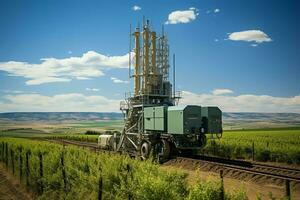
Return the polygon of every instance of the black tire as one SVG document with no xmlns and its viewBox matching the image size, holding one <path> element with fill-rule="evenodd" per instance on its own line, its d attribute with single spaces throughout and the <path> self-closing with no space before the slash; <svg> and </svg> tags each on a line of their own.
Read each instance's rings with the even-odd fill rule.
<svg viewBox="0 0 300 200">
<path fill-rule="evenodd" d="M 144 160 L 148 158 L 149 158 L 150 153 L 151 149 L 151 146 L 148 142 L 144 141 L 141 146 L 140 151 L 141 158 Z"/>
<path fill-rule="evenodd" d="M 160 141 L 158 145 L 158 157 L 162 158 L 162 160 L 166 160 L 170 158 L 171 152 L 171 147 L 170 142 L 166 141 L 168 140 L 163 139 L 161 140 Z"/>
</svg>

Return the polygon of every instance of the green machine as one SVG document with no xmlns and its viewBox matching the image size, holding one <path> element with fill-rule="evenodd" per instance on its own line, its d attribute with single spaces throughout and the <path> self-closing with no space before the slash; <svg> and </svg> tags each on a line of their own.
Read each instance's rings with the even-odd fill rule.
<svg viewBox="0 0 300 200">
<path fill-rule="evenodd" d="M 160 131 L 165 132 L 167 129 L 167 122 L 166 124 L 167 116 L 167 107 L 163 106 L 160 106 L 156 107 L 152 107 L 144 108 L 144 120 L 145 130 L 156 131 Z"/>
<path fill-rule="evenodd" d="M 204 129 L 204 133 L 207 134 L 212 134 L 216 133 L 217 137 L 221 137 L 222 131 L 222 111 L 217 107 L 203 107 L 201 108 L 202 116 L 202 125 Z"/>
<path fill-rule="evenodd" d="M 201 107 L 199 106 L 185 105 L 187 106 L 172 106 L 168 107 L 168 117 L 167 121 L 168 127 L 168 133 L 173 134 L 195 134 L 196 132 L 200 133 L 201 131 L 202 124 L 201 119 Z"/>
<path fill-rule="evenodd" d="M 120 109 L 124 115 L 124 126 L 121 133 L 112 137 L 100 136 L 100 143 L 106 144 L 107 138 L 111 138 L 115 151 L 124 152 L 134 156 L 139 156 L 144 159 L 148 158 L 151 152 L 156 156 L 167 159 L 174 153 L 179 153 L 190 152 L 204 147 L 206 142 L 206 134 L 215 134 L 220 135 L 222 132 L 222 113 L 218 107 L 203 107 L 195 105 L 177 105 L 182 94 L 175 90 L 175 55 L 173 58 L 173 85 L 169 79 L 169 72 L 170 68 L 169 59 L 169 47 L 167 35 L 163 32 L 159 34 L 152 30 L 148 20 L 143 22 L 142 27 L 138 26 L 134 31 L 130 30 L 129 54 L 129 77 L 133 79 L 133 91 L 125 94 L 125 100 L 120 102 Z M 134 44 L 133 49 L 130 44 Z"/>
<path fill-rule="evenodd" d="M 148 107 L 144 108 L 144 123 L 146 132 L 153 134 L 158 134 L 170 136 L 170 140 L 176 149 L 182 150 L 189 149 L 199 149 L 203 147 L 206 143 L 206 138 L 205 134 L 215 134 L 220 135 L 222 132 L 222 114 L 221 110 L 217 107 L 204 107 L 192 105 L 187 105 L 183 106 L 166 106 Z"/>
<path fill-rule="evenodd" d="M 187 105 L 183 106 L 166 106 L 148 107 L 144 108 L 144 120 L 145 130 L 152 131 L 157 131 L 166 132 L 170 134 L 196 134 L 194 133 L 217 134 L 222 133 L 222 111 L 217 107 L 204 107 L 192 105 Z"/>
</svg>

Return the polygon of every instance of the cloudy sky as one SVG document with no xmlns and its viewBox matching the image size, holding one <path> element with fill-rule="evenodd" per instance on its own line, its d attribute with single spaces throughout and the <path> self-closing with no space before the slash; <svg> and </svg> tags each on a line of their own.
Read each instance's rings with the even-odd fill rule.
<svg viewBox="0 0 300 200">
<path fill-rule="evenodd" d="M 128 77 L 128 44 L 129 24 L 135 26 L 142 21 L 143 16 L 149 19 L 153 29 L 160 32 L 162 25 L 169 38 L 171 54 L 176 53 L 176 74 L 177 90 L 181 90 L 183 97 L 181 104 L 215 105 L 228 112 L 300 112 L 300 58 L 299 54 L 300 38 L 300 22 L 299 1 L 254 0 L 249 2 L 237 0 L 175 1 L 164 0 L 160 1 L 106 1 L 26 0 L 1 0 L 0 8 L 0 112 L 29 111 L 87 111 L 100 112 L 117 111 L 125 92 L 132 90 L 132 81 Z"/>
</svg>

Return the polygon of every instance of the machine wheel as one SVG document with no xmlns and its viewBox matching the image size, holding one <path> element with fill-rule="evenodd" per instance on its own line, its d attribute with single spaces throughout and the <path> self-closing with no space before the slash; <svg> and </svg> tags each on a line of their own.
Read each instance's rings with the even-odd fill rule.
<svg viewBox="0 0 300 200">
<path fill-rule="evenodd" d="M 141 146 L 140 152 L 142 160 L 143 158 L 144 160 L 148 158 L 151 150 L 151 147 L 149 143 L 145 141 L 144 141 Z"/>
<path fill-rule="evenodd" d="M 168 159 L 169 157 L 170 159 L 171 150 L 171 146 L 169 142 L 167 140 L 163 139 L 158 143 L 157 154 L 158 152 L 158 158 L 162 159 L 163 161 Z"/>
</svg>

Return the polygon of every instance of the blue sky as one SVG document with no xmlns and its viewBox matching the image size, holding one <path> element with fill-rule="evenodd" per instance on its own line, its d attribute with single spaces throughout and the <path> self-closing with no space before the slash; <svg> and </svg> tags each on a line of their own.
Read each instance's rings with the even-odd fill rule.
<svg viewBox="0 0 300 200">
<path fill-rule="evenodd" d="M 262 112 L 300 112 L 300 60 L 299 53 L 300 40 L 299 1 L 262 0 L 246 1 L 234 0 L 224 1 L 218 0 L 196 1 L 65 1 L 54 0 L 36 1 L 30 0 L 24 1 L 0 0 L 0 112 L 27 111 L 117 111 L 124 92 L 132 90 L 132 83 L 128 78 L 127 61 L 129 24 L 136 26 L 144 16 L 149 19 L 152 29 L 160 32 L 162 23 L 169 38 L 170 54 L 176 53 L 177 89 L 183 91 L 183 104 L 217 105 L 225 111 Z"/>
</svg>

